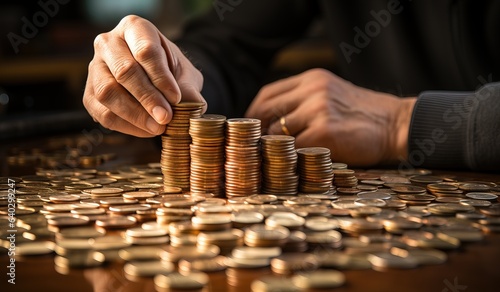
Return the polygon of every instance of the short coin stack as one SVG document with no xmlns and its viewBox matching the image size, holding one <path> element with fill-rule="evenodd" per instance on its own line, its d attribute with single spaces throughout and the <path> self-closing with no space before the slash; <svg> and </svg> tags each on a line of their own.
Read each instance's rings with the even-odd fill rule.
<svg viewBox="0 0 500 292">
<path fill-rule="evenodd" d="M 333 174 L 332 163 L 330 156 L 330 151 L 328 148 L 318 147 L 309 147 L 307 148 L 303 148 L 297 149 L 298 157 L 298 170 L 300 178 L 299 191 L 306 193 L 320 193 L 329 191 L 332 185 Z"/>
<path fill-rule="evenodd" d="M 181 102 L 175 105 L 172 105 L 173 115 L 171 122 L 167 125 L 165 133 L 162 136 L 162 150 L 160 163 L 164 179 L 164 187 L 180 187 L 185 191 L 189 190 L 190 184 L 190 149 L 191 139 L 189 132 L 190 118 L 200 117 L 204 103 L 196 102 Z"/>
<path fill-rule="evenodd" d="M 350 169 L 335 169 L 333 172 L 335 177 L 333 181 L 333 184 L 337 187 L 356 187 L 358 183 L 358 180 L 355 175 L 355 171 Z"/>
<path fill-rule="evenodd" d="M 246 196 L 254 195 L 259 193 L 261 184 L 260 177 L 260 173 L 261 159 L 260 155 L 259 142 L 261 135 L 261 121 L 257 119 L 243 118 L 227 119 L 226 136 L 226 160 L 225 164 L 226 192 L 227 197 Z"/>
<path fill-rule="evenodd" d="M 298 185 L 298 176 L 296 172 L 297 166 L 297 153 L 295 149 L 295 137 L 284 135 L 267 135 L 261 137 L 262 157 L 262 188 L 263 193 L 275 194 L 276 195 L 297 195 Z"/>
<path fill-rule="evenodd" d="M 212 193 L 219 198 L 224 195 L 224 187 L 223 183 L 224 177 L 224 130 L 226 117 L 221 115 L 215 115 L 211 114 L 196 118 L 191 118 L 189 132 L 192 138 L 191 151 L 190 150 L 191 158 L 190 189 L 192 193 Z"/>
</svg>

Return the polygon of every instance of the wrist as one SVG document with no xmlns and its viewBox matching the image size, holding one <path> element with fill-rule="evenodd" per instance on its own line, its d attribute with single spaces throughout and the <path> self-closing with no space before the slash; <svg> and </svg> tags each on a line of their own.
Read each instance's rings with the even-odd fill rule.
<svg viewBox="0 0 500 292">
<path fill-rule="evenodd" d="M 395 163 L 399 161 L 402 157 L 405 161 L 408 156 L 408 142 L 409 130 L 412 117 L 413 109 L 416 102 L 417 98 L 400 98 L 393 127 L 395 135 L 394 136 L 394 140 L 392 150 L 388 158 L 388 162 Z"/>
</svg>

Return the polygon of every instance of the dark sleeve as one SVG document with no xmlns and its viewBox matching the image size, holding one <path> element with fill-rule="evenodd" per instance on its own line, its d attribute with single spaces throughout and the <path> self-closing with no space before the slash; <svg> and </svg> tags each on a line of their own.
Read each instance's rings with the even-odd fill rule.
<svg viewBox="0 0 500 292">
<path fill-rule="evenodd" d="M 415 105 L 409 135 L 409 153 L 408 162 L 414 166 L 419 167 L 456 169 L 457 168 L 488 171 L 500 169 L 500 83 L 488 83 L 475 92 L 462 92 L 458 93 L 439 91 L 430 91 L 421 93 Z"/>
<path fill-rule="evenodd" d="M 242 116 L 258 90 L 263 84 L 265 73 L 275 53 L 284 46 L 294 40 L 303 36 L 317 10 L 315 1 L 279 0 L 275 1 L 257 0 L 248 1 L 224 0 L 213 1 L 213 6 L 208 14 L 192 21 L 187 25 L 181 38 L 175 42 L 186 54 L 196 67 L 200 69 L 204 77 L 204 84 L 202 92 L 208 104 L 208 112 L 224 114 L 230 117 Z"/>
</svg>

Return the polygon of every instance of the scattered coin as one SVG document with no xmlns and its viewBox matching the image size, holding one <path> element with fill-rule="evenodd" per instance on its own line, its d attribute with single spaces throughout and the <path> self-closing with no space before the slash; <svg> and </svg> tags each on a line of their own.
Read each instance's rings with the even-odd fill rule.
<svg viewBox="0 0 500 292">
<path fill-rule="evenodd" d="M 302 272 L 297 274 L 292 277 L 292 282 L 300 288 L 305 289 L 330 289 L 335 288 L 341 286 L 345 283 L 346 279 L 343 273 L 338 271 L 332 270 L 316 270 L 309 272 Z"/>
</svg>

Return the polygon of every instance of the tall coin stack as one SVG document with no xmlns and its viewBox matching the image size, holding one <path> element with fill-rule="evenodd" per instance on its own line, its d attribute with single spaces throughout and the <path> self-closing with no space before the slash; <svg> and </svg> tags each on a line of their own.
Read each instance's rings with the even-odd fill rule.
<svg viewBox="0 0 500 292">
<path fill-rule="evenodd" d="M 190 150 L 191 158 L 190 189 L 191 193 L 212 193 L 218 197 L 224 196 L 224 148 L 225 134 L 224 130 L 226 117 L 221 115 L 208 114 L 198 118 L 191 118 L 189 132 L 192 138 L 191 151 Z"/>
<path fill-rule="evenodd" d="M 283 135 L 266 135 L 261 137 L 262 165 L 262 192 L 277 195 L 297 195 L 299 178 L 297 174 L 297 153 L 295 149 L 295 139 L 293 136 Z"/>
<path fill-rule="evenodd" d="M 248 196 L 258 194 L 261 186 L 260 175 L 261 158 L 260 155 L 259 142 L 261 135 L 261 121 L 257 119 L 243 118 L 227 119 L 226 136 L 226 160 L 225 164 L 226 192 L 227 197 Z"/>
<path fill-rule="evenodd" d="M 307 148 L 303 148 L 297 149 L 298 157 L 298 170 L 300 178 L 299 191 L 306 193 L 320 193 L 329 191 L 332 186 L 333 174 L 332 162 L 330 156 L 330 151 L 328 148 L 318 147 L 309 147 Z"/>
<path fill-rule="evenodd" d="M 162 150 L 160 162 L 164 181 L 164 187 L 181 187 L 184 191 L 188 191 L 190 186 L 190 149 L 191 139 L 189 132 L 190 118 L 200 117 L 204 103 L 196 102 L 181 102 L 175 105 L 171 105 L 173 113 L 172 121 L 167 126 L 164 135 L 162 135 Z"/>
</svg>

